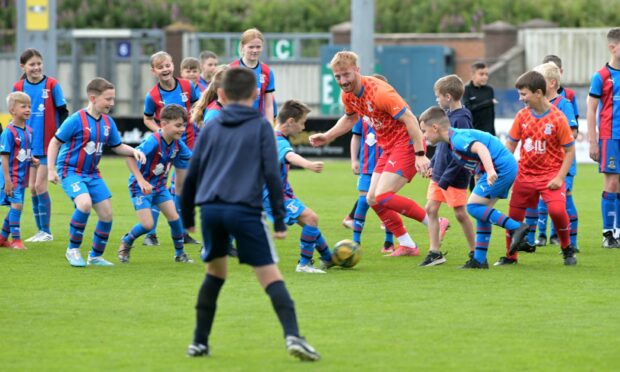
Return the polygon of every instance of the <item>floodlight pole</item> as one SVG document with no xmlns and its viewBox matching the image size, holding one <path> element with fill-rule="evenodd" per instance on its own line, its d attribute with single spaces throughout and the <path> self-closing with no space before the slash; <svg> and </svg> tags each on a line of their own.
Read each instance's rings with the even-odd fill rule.
<svg viewBox="0 0 620 372">
<path fill-rule="evenodd" d="M 57 45 L 56 22 L 56 4 L 57 0 L 17 0 L 17 47 L 16 52 L 18 56 L 27 48 L 33 48 L 38 50 L 43 56 L 45 68 L 45 74 L 49 76 L 57 76 Z M 18 74 L 21 74 L 21 70 L 18 70 Z"/>
<path fill-rule="evenodd" d="M 374 71 L 374 0 L 352 0 L 351 6 L 352 22 L 351 42 L 352 51 L 359 55 L 359 64 L 362 75 L 371 75 Z"/>
</svg>

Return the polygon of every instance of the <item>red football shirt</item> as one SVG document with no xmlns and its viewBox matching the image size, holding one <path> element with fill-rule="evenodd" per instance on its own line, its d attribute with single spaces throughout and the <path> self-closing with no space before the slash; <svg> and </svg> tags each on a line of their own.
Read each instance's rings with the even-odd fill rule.
<svg viewBox="0 0 620 372">
<path fill-rule="evenodd" d="M 516 142 L 521 142 L 518 177 L 525 181 L 539 181 L 543 179 L 551 179 L 557 174 L 561 167 L 565 154 L 564 148 L 574 143 L 574 139 L 566 117 L 559 109 L 552 105 L 550 110 L 540 117 L 535 116 L 530 108 L 523 108 L 517 114 L 509 133 L 509 140 Z"/>
<path fill-rule="evenodd" d="M 353 93 L 342 93 L 342 99 L 346 114 L 349 115 L 356 113 L 361 117 L 366 119 L 375 131 L 377 140 L 379 145 L 384 151 L 388 151 L 396 145 L 409 143 L 410 139 L 404 123 L 397 120 L 408 108 L 407 104 L 391 85 L 385 82 L 376 78 L 367 76 L 362 76 L 362 91 L 358 97 Z"/>
</svg>

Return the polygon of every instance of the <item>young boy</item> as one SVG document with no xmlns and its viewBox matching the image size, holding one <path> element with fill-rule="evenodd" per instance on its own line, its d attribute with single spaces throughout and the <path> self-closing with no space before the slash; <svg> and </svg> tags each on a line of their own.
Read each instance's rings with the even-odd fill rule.
<svg viewBox="0 0 620 372">
<path fill-rule="evenodd" d="M 94 232 L 92 248 L 88 258 L 88 265 L 103 266 L 112 266 L 113 264 L 102 257 L 107 244 L 112 225 L 111 193 L 101 177 L 98 165 L 102 155 L 104 146 L 110 147 L 116 154 L 133 157 L 140 162 L 144 163 L 146 159 L 143 153 L 123 144 L 114 121 L 108 114 L 115 102 L 115 86 L 103 78 L 95 78 L 87 84 L 88 105 L 86 109 L 80 110 L 67 118 L 57 131 L 48 148 L 49 181 L 55 184 L 61 182 L 63 189 L 76 206 L 69 225 L 69 245 L 65 255 L 71 266 L 84 267 L 86 263 L 81 256 L 80 249 L 86 224 L 92 207 L 95 211 L 99 219 Z"/>
<path fill-rule="evenodd" d="M 155 132 L 159 129 L 160 113 L 164 106 L 168 104 L 175 103 L 180 105 L 185 108 L 188 113 L 191 112 L 191 105 L 200 98 L 192 82 L 185 79 L 178 79 L 173 76 L 174 68 L 172 58 L 167 52 L 159 51 L 151 56 L 150 60 L 151 64 L 151 72 L 157 78 L 158 82 L 147 94 L 144 105 L 144 123 L 151 131 Z M 159 214 L 159 210 L 155 205 L 152 209 L 154 224 L 153 230 L 146 235 L 143 244 L 147 246 L 158 246 L 159 242 L 156 235 L 156 230 Z M 197 128 L 195 125 L 187 125 L 186 130 L 181 139 L 187 146 L 190 150 L 193 149 L 196 136 Z M 181 197 L 178 194 L 182 189 L 183 178 L 173 176 L 173 182 L 176 196 Z M 195 240 L 186 234 L 185 238 L 190 242 L 195 242 Z"/>
<path fill-rule="evenodd" d="M 271 299 L 274 309 L 283 328 L 288 352 L 303 360 L 317 360 L 321 357 L 299 334 L 294 304 L 287 290 L 280 272 L 276 264 L 277 260 L 274 244 L 270 237 L 263 216 L 261 195 L 264 184 L 269 191 L 271 207 L 274 219 L 274 238 L 283 239 L 286 235 L 285 214 L 278 167 L 277 150 L 273 131 L 267 119 L 252 108 L 257 93 L 255 77 L 252 72 L 242 68 L 233 68 L 226 72 L 218 95 L 226 104 L 220 115 L 201 131 L 189 168 L 182 199 L 182 216 L 185 226 L 191 227 L 193 223 L 192 211 L 195 205 L 201 205 L 202 232 L 204 240 L 203 259 L 207 264 L 207 274 L 199 291 L 196 309 L 196 326 L 193 342 L 186 353 L 192 357 L 209 355 L 209 340 L 217 303 L 217 298 L 227 276 L 229 236 L 233 235 L 237 243 L 239 261 L 252 266 L 260 283 Z"/>
<path fill-rule="evenodd" d="M 614 236 L 614 217 L 616 217 L 616 229 L 620 231 L 620 200 L 618 196 L 620 192 L 620 168 L 617 163 L 620 158 L 620 114 L 614 98 L 620 96 L 620 28 L 612 28 L 607 35 L 608 49 L 611 55 L 610 61 L 593 75 L 587 100 L 587 119 L 590 158 L 599 163 L 599 173 L 604 173 L 604 189 L 602 195 L 601 205 L 603 224 L 603 240 L 602 247 L 607 248 L 619 248 L 620 244 Z"/>
<path fill-rule="evenodd" d="M 488 85 L 489 70 L 485 62 L 479 61 L 472 64 L 471 69 L 471 82 L 465 86 L 463 98 L 464 106 L 471 111 L 473 118 L 473 128 L 495 135 L 494 118 L 495 120 L 495 112 L 494 108 L 496 101 L 494 97 L 494 91 L 492 87 Z"/>
<path fill-rule="evenodd" d="M 214 52 L 206 50 L 208 51 L 203 51 L 200 55 L 201 74 L 198 83 L 201 93 L 205 91 L 208 87 L 211 81 L 216 68 L 218 65 L 218 57 Z"/>
<path fill-rule="evenodd" d="M 527 208 L 535 208 L 540 197 L 544 200 L 559 237 L 565 265 L 576 265 L 575 250 L 570 241 L 570 223 L 566 208 L 566 190 L 565 179 L 574 158 L 575 149 L 573 136 L 565 115 L 547 100 L 546 95 L 547 84 L 543 75 L 535 71 L 529 71 L 519 77 L 515 85 L 519 92 L 520 100 L 527 106 L 518 112 L 509 133 L 506 146 L 510 152 L 514 152 L 519 142 L 521 142 L 518 175 L 515 182 L 509 205 L 509 216 L 518 221 L 523 221 Z M 527 243 L 520 247 L 510 245 L 507 237 L 506 242 L 507 255 L 500 258 L 496 266 L 517 264 L 517 250 L 529 250 Z"/>
<path fill-rule="evenodd" d="M 160 117 L 161 129 L 144 140 L 136 149 L 145 154 L 147 162 L 138 165 L 133 159 L 128 158 L 127 163 L 132 174 L 129 178 L 129 188 L 132 200 L 140 222 L 133 227 L 130 232 L 124 235 L 119 249 L 118 256 L 120 262 L 124 263 L 129 261 L 131 249 L 135 240 L 152 229 L 153 225 L 151 206 L 156 204 L 167 218 L 171 229 L 172 238 L 175 250 L 175 262 L 194 263 L 184 251 L 183 226 L 170 193 L 167 187 L 167 177 L 172 164 L 180 175 L 186 169 L 192 153 L 180 139 L 185 130 L 187 119 L 187 113 L 184 108 L 176 104 L 171 104 L 164 107 Z"/>
<path fill-rule="evenodd" d="M 561 71 L 555 63 L 549 62 L 535 67 L 534 70 L 542 74 L 546 81 L 546 97 L 549 102 L 556 107 L 566 116 L 574 138 L 578 131 L 578 124 L 573 110 L 573 106 L 569 100 L 558 94 L 561 77 Z M 548 210 L 544 200 L 540 199 L 538 203 L 537 209 L 526 209 L 526 222 L 530 227 L 530 232 L 528 235 L 528 243 L 532 246 L 530 250 L 535 250 L 535 246 L 545 246 L 547 240 L 546 235 Z M 577 242 L 578 220 L 577 210 L 572 197 L 573 183 L 574 177 L 576 173 L 576 159 L 574 159 L 565 180 L 566 184 L 566 210 L 569 216 L 570 222 L 570 239 L 574 249 L 578 252 Z M 550 238 L 551 244 L 559 244 L 559 239 L 554 225 L 552 223 Z M 537 225 L 539 230 L 538 239 L 534 240 L 535 232 Z"/>
<path fill-rule="evenodd" d="M 5 219 L 0 236 L 0 247 L 6 247 L 21 250 L 27 249 L 21 239 L 20 223 L 24 200 L 24 194 L 27 183 L 27 176 L 31 162 L 37 168 L 39 164 L 39 160 L 32 156 L 32 129 L 25 125 L 31 114 L 31 101 L 29 96 L 22 92 L 13 92 L 7 96 L 7 106 L 12 119 L 0 136 L 0 159 L 2 170 L 0 177 L 0 204 L 10 206 L 9 212 Z M 7 241 L 10 234 L 13 238 L 12 242 Z"/>
<path fill-rule="evenodd" d="M 440 231 L 444 233 L 450 224 L 447 219 L 437 217 L 442 202 L 454 209 L 454 214 L 462 228 L 472 255 L 475 247 L 475 239 L 473 227 L 466 210 L 467 198 L 467 188 L 469 184 L 471 174 L 453 157 L 447 144 L 441 142 L 437 144 L 430 170 L 432 180 L 428 186 L 426 210 L 429 220 L 429 239 L 430 245 L 429 252 L 420 266 L 432 266 L 444 263 L 446 259 L 440 249 L 442 237 Z M 448 75 L 436 81 L 434 88 L 435 95 L 440 108 L 448 112 L 448 118 L 452 128 L 472 129 L 472 117 L 470 111 L 464 108 L 460 102 L 464 89 L 462 80 L 456 75 Z"/>
<path fill-rule="evenodd" d="M 202 92 L 199 85 L 200 79 L 200 63 L 197 58 L 191 57 L 187 57 L 182 60 L 181 65 L 181 70 L 180 75 L 182 79 L 188 80 L 192 82 L 197 95 L 199 98 Z"/>
<path fill-rule="evenodd" d="M 506 229 L 512 236 L 512 246 L 519 247 L 526 243 L 528 226 L 520 223 L 493 208 L 494 204 L 501 198 L 505 200 L 517 174 L 517 163 L 513 156 L 504 146 L 498 138 L 488 133 L 472 129 L 466 129 L 452 128 L 445 112 L 439 107 L 430 107 L 420 117 L 421 129 L 427 141 L 434 145 L 440 142 L 448 143 L 455 159 L 465 168 L 472 172 L 478 171 L 482 173 L 475 186 L 469 198 L 467 205 L 467 212 L 477 220 L 476 240 L 474 254 L 462 269 L 488 269 L 487 252 L 491 234 L 492 224 Z"/>
<path fill-rule="evenodd" d="M 285 102 L 279 112 L 276 122 L 275 130 L 282 187 L 281 193 L 283 194 L 286 213 L 285 221 L 287 225 L 298 224 L 302 227 L 300 242 L 300 259 L 295 272 L 312 273 L 324 273 L 326 272 L 312 265 L 312 258 L 315 247 L 320 254 L 321 258 L 321 268 L 326 269 L 333 266 L 331 253 L 327 244 L 318 227 L 318 216 L 314 211 L 304 205 L 296 196 L 288 180 L 288 172 L 290 164 L 319 173 L 323 171 L 323 162 L 308 160 L 295 153 L 287 137 L 296 135 L 304 129 L 307 115 L 311 110 L 301 102 L 290 100 Z M 274 218 L 270 203 L 270 190 L 264 187 L 263 196 L 263 208 L 270 218 Z"/>
</svg>

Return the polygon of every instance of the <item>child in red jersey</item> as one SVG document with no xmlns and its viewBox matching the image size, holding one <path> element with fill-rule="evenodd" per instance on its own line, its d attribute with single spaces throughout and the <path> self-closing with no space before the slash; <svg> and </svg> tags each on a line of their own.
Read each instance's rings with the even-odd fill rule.
<svg viewBox="0 0 620 372">
<path fill-rule="evenodd" d="M 559 235 L 565 265 L 576 265 L 575 250 L 570 241 L 570 223 L 566 208 L 566 192 L 565 179 L 574 158 L 575 151 L 573 135 L 565 115 L 546 99 L 546 81 L 543 75 L 534 71 L 530 71 L 517 78 L 516 87 L 519 91 L 520 99 L 527 106 L 517 113 L 508 137 L 506 145 L 511 152 L 515 151 L 518 143 L 521 142 L 518 174 L 514 184 L 510 202 L 509 217 L 522 222 L 527 208 L 535 208 L 540 196 L 546 202 L 550 215 Z M 517 246 L 510 247 L 510 240 L 507 236 L 507 257 L 501 257 L 495 266 L 513 264 L 517 262 Z"/>
</svg>

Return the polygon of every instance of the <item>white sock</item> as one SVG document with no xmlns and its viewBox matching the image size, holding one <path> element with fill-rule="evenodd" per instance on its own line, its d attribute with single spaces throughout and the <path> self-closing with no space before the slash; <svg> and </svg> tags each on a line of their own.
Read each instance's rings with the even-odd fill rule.
<svg viewBox="0 0 620 372">
<path fill-rule="evenodd" d="M 414 242 L 408 233 L 405 233 L 404 235 L 397 237 L 397 241 L 398 240 L 400 245 L 403 246 L 411 248 L 413 248 L 417 247 L 416 243 Z"/>
<path fill-rule="evenodd" d="M 428 226 L 429 221 L 428 216 L 427 214 L 421 222 L 424 226 Z"/>
</svg>

